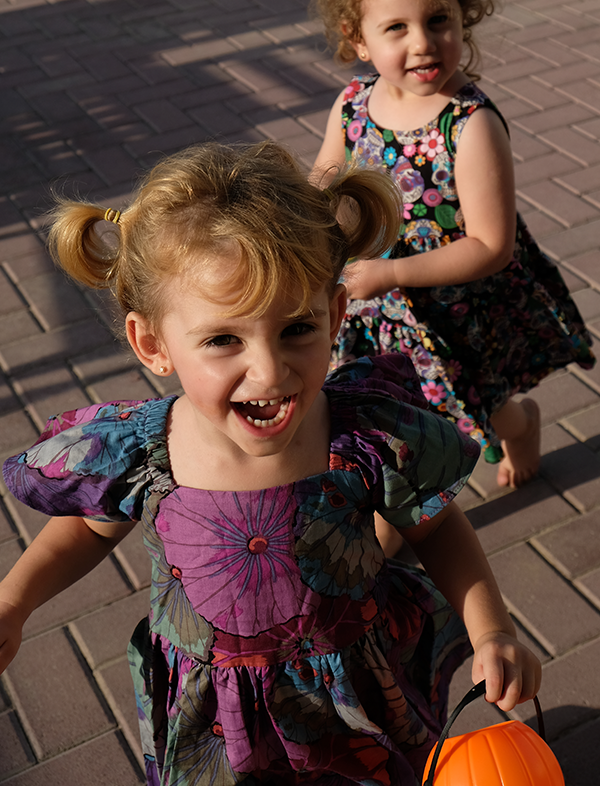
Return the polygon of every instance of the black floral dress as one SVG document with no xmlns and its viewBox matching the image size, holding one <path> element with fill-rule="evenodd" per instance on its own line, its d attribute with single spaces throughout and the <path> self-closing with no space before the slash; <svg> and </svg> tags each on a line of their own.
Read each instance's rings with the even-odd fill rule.
<svg viewBox="0 0 600 786">
<path fill-rule="evenodd" d="M 482 445 L 487 461 L 496 462 L 503 455 L 489 418 L 515 394 L 532 388 L 551 372 L 574 361 L 587 370 L 596 362 L 590 348 L 591 338 L 556 266 L 540 250 L 518 214 L 514 253 L 507 267 L 493 275 L 462 285 L 394 290 L 379 299 L 351 301 L 332 353 L 332 369 L 355 357 L 400 352 L 411 358 L 421 379 L 422 390 L 432 406 Z M 500 113 L 482 91 L 471 82 L 459 90 L 436 119 L 422 128 L 410 131 L 395 131 L 378 127 L 369 117 L 368 100 L 378 75 L 355 77 L 346 90 L 341 121 L 348 158 L 390 172 L 403 196 L 404 221 L 400 228 L 397 243 L 387 256 L 394 258 L 416 255 L 459 240 L 466 234 L 454 178 L 454 160 L 462 131 L 471 114 L 484 106 Z"/>
</svg>

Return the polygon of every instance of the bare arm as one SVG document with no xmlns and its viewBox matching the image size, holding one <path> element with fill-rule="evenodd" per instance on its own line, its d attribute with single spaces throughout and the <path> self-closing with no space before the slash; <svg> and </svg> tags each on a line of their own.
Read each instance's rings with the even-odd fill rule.
<svg viewBox="0 0 600 786">
<path fill-rule="evenodd" d="M 311 178 L 321 187 L 326 187 L 332 178 L 334 174 L 326 174 L 331 167 L 340 167 L 346 162 L 344 136 L 341 121 L 345 90 L 341 92 L 338 96 L 330 112 L 323 141 L 312 171 Z"/>
<path fill-rule="evenodd" d="M 541 667 L 536 657 L 516 639 L 514 626 L 507 612 L 495 579 L 475 533 L 465 516 L 455 504 L 451 503 L 437 516 L 413 529 L 401 531 L 436 585 L 464 620 L 475 654 L 472 673 L 474 682 L 486 679 L 486 698 L 506 711 L 536 695 L 541 681 Z"/>
<path fill-rule="evenodd" d="M 365 261 L 358 262 L 347 269 L 346 281 L 351 298 L 366 299 L 383 294 L 397 287 L 427 287 L 463 284 L 490 275 L 503 269 L 509 263 L 514 246 L 516 221 L 514 174 L 509 138 L 499 118 L 491 109 L 479 109 L 470 117 L 462 132 L 455 163 L 456 186 L 465 222 L 466 237 L 420 255 L 417 263 L 414 257 Z"/>
<path fill-rule="evenodd" d="M 133 527 L 135 523 L 125 524 L 102 523 L 77 517 L 56 517 L 51 519 L 27 549 L 0 585 L 0 673 L 5 669 L 15 655 L 20 645 L 22 628 L 26 620 L 35 609 L 77 581 L 99 564 Z"/>
</svg>

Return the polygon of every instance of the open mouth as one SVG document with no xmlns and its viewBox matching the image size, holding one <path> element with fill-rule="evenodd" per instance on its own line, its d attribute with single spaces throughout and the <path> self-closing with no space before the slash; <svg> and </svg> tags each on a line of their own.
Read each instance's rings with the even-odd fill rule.
<svg viewBox="0 0 600 786">
<path fill-rule="evenodd" d="M 277 399 L 263 400 L 253 400 L 242 402 L 235 402 L 234 405 L 237 410 L 246 420 L 250 424 L 258 428 L 266 428 L 276 426 L 284 420 L 288 411 L 290 403 L 290 397 L 282 397 Z"/>
</svg>

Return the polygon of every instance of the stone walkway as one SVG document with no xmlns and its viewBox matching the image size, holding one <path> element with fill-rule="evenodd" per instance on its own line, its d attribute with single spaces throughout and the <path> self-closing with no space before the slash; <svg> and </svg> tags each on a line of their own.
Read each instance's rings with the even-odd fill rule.
<svg viewBox="0 0 600 786">
<path fill-rule="evenodd" d="M 268 136 L 289 144 L 309 166 L 318 150 L 330 105 L 349 75 L 333 64 L 316 23 L 308 21 L 305 0 L 0 0 L 0 455 L 2 459 L 32 443 L 49 415 L 102 400 L 163 395 L 173 388 L 142 370 L 122 352 L 112 335 L 105 299 L 84 294 L 54 271 L 43 246 L 43 217 L 51 189 L 90 196 L 108 206 L 121 206 L 135 177 L 165 153 L 204 139 L 260 140 Z M 544 410 L 543 461 L 539 478 L 517 492 L 503 493 L 495 486 L 495 470 L 480 463 L 461 501 L 479 534 L 519 629 L 545 663 L 541 697 L 550 741 L 564 769 L 568 786 L 596 786 L 600 763 L 600 367 L 589 374 L 575 368 L 554 375 L 533 394 Z M 136 531 L 98 569 L 29 618 L 21 651 L 0 682 L 0 783 L 13 786 L 132 786 L 142 782 L 136 715 L 125 654 L 127 638 L 148 607 L 149 565 Z M 478 34 L 485 53 L 482 84 L 510 122 L 515 159 L 519 207 L 543 248 L 558 263 L 593 333 L 600 333 L 600 0 L 507 2 Z M 0 576 L 5 573 L 44 524 L 46 518 L 17 504 L 3 489 L 0 511 Z M 463 714 L 458 731 L 501 720 L 498 711 L 481 701 Z M 469 685 L 468 669 L 462 668 L 452 692 L 455 701 Z M 514 716 L 529 719 L 533 707 L 524 704 Z"/>
</svg>

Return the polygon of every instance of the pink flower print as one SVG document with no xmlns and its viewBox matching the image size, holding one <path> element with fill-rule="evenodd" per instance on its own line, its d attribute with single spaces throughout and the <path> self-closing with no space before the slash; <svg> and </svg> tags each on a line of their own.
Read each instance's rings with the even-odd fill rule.
<svg viewBox="0 0 600 786">
<path fill-rule="evenodd" d="M 459 428 L 462 432 L 466 434 L 470 434 L 473 430 L 475 428 L 475 424 L 472 418 L 468 417 L 462 417 L 458 419 L 457 424 Z"/>
<path fill-rule="evenodd" d="M 442 197 L 440 193 L 437 189 L 428 189 L 423 192 L 422 199 L 425 204 L 430 207 L 434 207 L 442 203 Z"/>
<path fill-rule="evenodd" d="M 425 383 L 421 383 L 422 390 L 425 396 L 432 404 L 437 405 L 441 403 L 447 396 L 447 392 L 445 388 L 442 384 L 437 384 L 433 381 L 430 380 Z"/>
<path fill-rule="evenodd" d="M 417 148 L 415 144 L 411 144 L 407 145 L 403 145 L 403 155 L 407 158 L 409 158 L 415 155 L 417 151 Z"/>
<path fill-rule="evenodd" d="M 468 391 L 468 399 L 470 403 L 477 405 L 481 403 L 480 397 L 477 391 L 474 386 L 471 386 Z"/>
<path fill-rule="evenodd" d="M 450 313 L 452 317 L 456 318 L 465 316 L 468 312 L 469 308 L 468 304 L 464 303 L 458 303 L 453 305 L 450 309 Z"/>
<path fill-rule="evenodd" d="M 356 95 L 360 88 L 360 83 L 355 77 L 347 87 L 344 94 L 344 100 L 350 100 Z"/>
<path fill-rule="evenodd" d="M 410 203 L 403 203 L 403 218 L 406 220 L 411 220 L 412 216 L 410 211 L 414 208 L 414 204 Z"/>
<path fill-rule="evenodd" d="M 358 120 L 353 120 L 349 125 L 347 130 L 347 134 L 349 139 L 354 142 L 358 140 L 362 133 L 363 128 L 362 123 Z"/>
<path fill-rule="evenodd" d="M 451 381 L 455 381 L 461 375 L 462 371 L 462 366 L 457 360 L 451 360 L 447 362 L 446 371 L 448 376 Z"/>
<path fill-rule="evenodd" d="M 180 488 L 162 501 L 156 520 L 169 519 L 169 531 L 157 526 L 168 563 L 177 567 L 186 594 L 196 612 L 221 630 L 241 636 L 249 636 L 295 617 L 314 611 L 314 600 L 311 591 L 301 591 L 300 571 L 294 557 L 292 527 L 296 506 L 287 486 L 260 491 L 229 493 L 214 491 L 209 494 L 190 488 Z"/>
<path fill-rule="evenodd" d="M 431 161 L 439 154 L 443 153 L 445 148 L 445 140 L 444 135 L 440 133 L 438 129 L 432 129 L 423 139 L 422 143 L 419 146 L 419 152 L 427 157 L 427 159 Z"/>
</svg>

